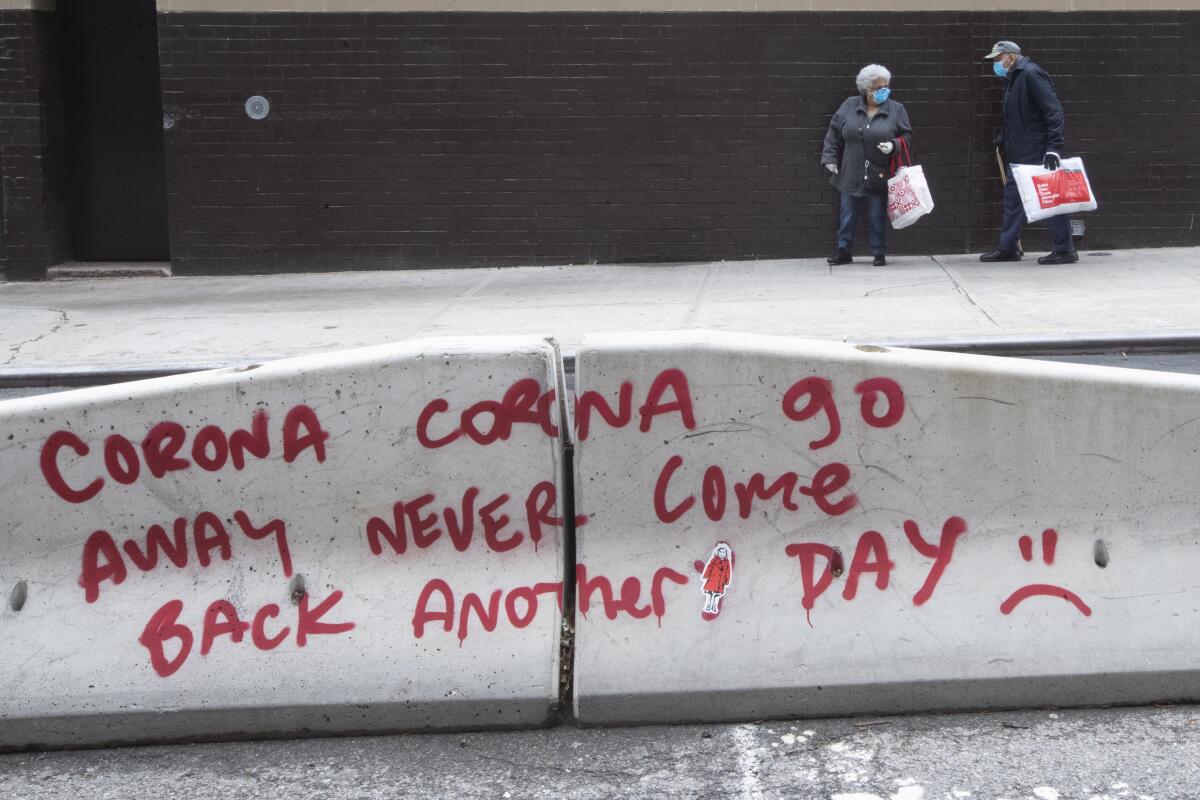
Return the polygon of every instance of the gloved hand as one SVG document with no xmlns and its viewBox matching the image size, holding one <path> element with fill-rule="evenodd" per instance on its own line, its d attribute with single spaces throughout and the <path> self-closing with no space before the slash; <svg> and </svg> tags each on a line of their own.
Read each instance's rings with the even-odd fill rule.
<svg viewBox="0 0 1200 800">
<path fill-rule="evenodd" d="M 894 143 L 890 141 L 886 141 L 879 144 L 877 146 L 880 151 L 885 154 L 891 154 L 895 148 Z"/>
<path fill-rule="evenodd" d="M 1047 152 L 1044 157 L 1043 166 L 1045 169 L 1052 170 L 1057 170 L 1060 165 L 1060 158 L 1059 154 L 1052 152 Z"/>
<path fill-rule="evenodd" d="M 830 173 L 835 175 L 839 173 L 838 165 L 832 163 L 824 164 L 825 167 Z"/>
</svg>

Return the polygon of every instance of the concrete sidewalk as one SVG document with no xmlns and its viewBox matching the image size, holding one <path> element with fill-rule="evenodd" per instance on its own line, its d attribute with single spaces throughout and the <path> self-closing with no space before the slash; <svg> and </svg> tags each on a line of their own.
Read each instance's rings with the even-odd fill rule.
<svg viewBox="0 0 1200 800">
<path fill-rule="evenodd" d="M 836 268 L 813 259 L 656 265 L 614 265 L 176 278 L 122 278 L 0 284 L 0 371 L 194 365 L 261 360 L 417 338 L 453 335 L 542 334 L 555 336 L 569 354 L 588 333 L 682 329 L 709 329 L 867 342 L 1097 334 L 1196 333 L 1200 329 L 1200 247 L 1083 253 L 1077 265 L 1040 267 L 1032 256 L 1019 263 L 983 264 L 973 255 L 895 258 L 883 269 L 862 261 Z"/>
</svg>

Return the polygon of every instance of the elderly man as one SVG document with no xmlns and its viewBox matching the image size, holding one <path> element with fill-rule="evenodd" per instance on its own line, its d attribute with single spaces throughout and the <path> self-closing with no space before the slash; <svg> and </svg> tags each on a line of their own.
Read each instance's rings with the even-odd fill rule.
<svg viewBox="0 0 1200 800">
<path fill-rule="evenodd" d="M 1023 257 L 1018 245 L 1025 214 L 1010 164 L 1040 164 L 1047 169 L 1058 169 L 1064 138 L 1064 115 L 1051 78 L 1047 72 L 1022 54 L 1019 45 L 1003 39 L 995 44 L 984 60 L 992 61 L 995 74 L 1007 82 L 1003 105 L 1003 126 L 995 141 L 1003 151 L 1006 180 L 1004 194 L 1004 213 L 998 249 L 981 255 L 980 260 L 985 262 L 1018 261 Z M 1038 259 L 1038 264 L 1064 264 L 1078 262 L 1078 255 L 1072 241 L 1069 220 L 1065 214 L 1048 218 L 1047 223 L 1053 243 L 1053 252 Z"/>
</svg>

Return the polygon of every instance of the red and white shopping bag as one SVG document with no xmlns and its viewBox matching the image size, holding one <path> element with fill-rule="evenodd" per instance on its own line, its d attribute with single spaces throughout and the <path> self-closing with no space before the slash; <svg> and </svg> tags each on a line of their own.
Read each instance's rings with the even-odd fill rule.
<svg viewBox="0 0 1200 800">
<path fill-rule="evenodd" d="M 888 192 L 887 213 L 893 228 L 900 229 L 910 226 L 920 218 L 933 210 L 934 205 L 928 185 L 921 166 L 913 164 L 905 139 L 900 138 L 900 151 L 893 157 L 893 166 L 894 176 L 888 180 Z"/>
<path fill-rule="evenodd" d="M 1027 218 L 1031 222 L 1057 215 L 1096 210 L 1097 204 L 1081 158 L 1070 158 L 1061 160 L 1059 170 L 1048 170 L 1039 165 L 1012 164 L 1012 170 Z"/>
</svg>

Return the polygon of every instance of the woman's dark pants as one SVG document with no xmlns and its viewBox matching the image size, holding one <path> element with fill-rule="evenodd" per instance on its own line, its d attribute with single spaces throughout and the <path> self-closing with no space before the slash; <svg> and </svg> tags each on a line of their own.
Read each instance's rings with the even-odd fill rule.
<svg viewBox="0 0 1200 800">
<path fill-rule="evenodd" d="M 886 234 L 888 222 L 886 212 L 886 194 L 868 194 L 860 197 L 842 191 L 839 218 L 840 222 L 838 232 L 838 248 L 849 253 L 852 247 L 860 213 L 865 207 L 870 246 L 874 255 L 886 255 Z"/>
</svg>

